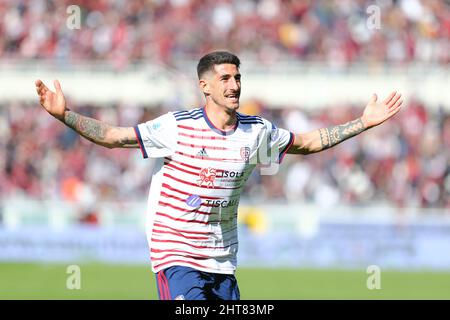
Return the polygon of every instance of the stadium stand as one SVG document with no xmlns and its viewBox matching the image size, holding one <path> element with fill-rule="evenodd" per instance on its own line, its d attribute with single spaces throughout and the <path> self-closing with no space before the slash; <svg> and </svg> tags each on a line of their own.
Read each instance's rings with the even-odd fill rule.
<svg viewBox="0 0 450 320">
<path fill-rule="evenodd" d="M 0 57 L 15 59 L 54 59 L 62 64 L 70 64 L 75 61 L 88 59 L 106 61 L 116 68 L 123 68 L 135 60 L 150 60 L 173 64 L 180 58 L 188 57 L 196 59 L 205 52 L 226 45 L 228 49 L 237 53 L 246 60 L 255 60 L 265 64 L 274 64 L 281 60 L 319 61 L 327 64 L 344 66 L 361 61 L 371 64 L 404 64 L 412 61 L 425 63 L 446 64 L 450 63 L 450 15 L 446 1 L 421 1 L 417 0 L 379 1 L 382 28 L 373 31 L 366 27 L 367 9 L 374 1 L 279 0 L 245 1 L 162 0 L 154 1 L 133 0 L 129 1 L 90 1 L 86 0 L 68 1 L 41 0 L 33 1 L 2 1 L 0 3 L 0 31 L 2 35 L 0 42 Z M 82 11 L 82 28 L 76 32 L 60 26 L 65 25 L 67 6 L 79 5 Z"/>
</svg>

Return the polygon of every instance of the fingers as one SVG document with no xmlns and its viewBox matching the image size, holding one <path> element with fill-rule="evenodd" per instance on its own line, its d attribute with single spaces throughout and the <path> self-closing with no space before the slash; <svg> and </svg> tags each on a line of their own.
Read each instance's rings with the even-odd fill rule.
<svg viewBox="0 0 450 320">
<path fill-rule="evenodd" d="M 377 100 L 377 95 L 374 93 L 371 98 L 369 102 L 370 103 L 375 103 Z"/>
<path fill-rule="evenodd" d="M 45 93 L 43 88 L 43 84 L 41 80 L 38 80 L 35 82 L 36 86 L 36 91 L 39 97 L 41 105 L 43 103 L 44 99 L 44 93 Z"/>
<path fill-rule="evenodd" d="M 393 116 L 401 110 L 401 106 L 403 102 L 403 100 L 398 100 L 395 104 L 394 106 L 389 109 L 388 116 L 389 118 Z"/>
<path fill-rule="evenodd" d="M 387 98 L 382 102 L 385 104 L 389 104 L 389 103 L 396 94 L 396 91 L 392 91 L 394 92 L 391 92 Z"/>
<path fill-rule="evenodd" d="M 42 81 L 40 80 L 36 80 L 35 83 L 36 92 L 37 92 L 39 96 L 40 94 L 40 88 L 42 84 Z"/>
<path fill-rule="evenodd" d="M 36 91 L 39 97 L 40 104 L 44 106 L 44 103 L 51 100 L 53 92 L 50 89 L 49 91 L 48 87 L 39 79 L 35 81 Z"/>
<path fill-rule="evenodd" d="M 403 102 L 403 100 L 398 100 L 394 106 L 389 110 L 392 111 L 396 111 L 394 110 L 400 109 L 401 106 Z"/>
<path fill-rule="evenodd" d="M 58 94 L 62 94 L 61 86 L 58 80 L 54 80 L 54 86 L 56 90 L 56 91 Z"/>
<path fill-rule="evenodd" d="M 42 96 L 43 95 L 48 91 L 49 91 L 47 87 L 45 85 L 41 80 L 37 80 L 35 81 L 36 89 L 37 93 Z"/>
<path fill-rule="evenodd" d="M 397 104 L 397 103 L 401 97 L 401 94 L 396 91 L 394 91 L 389 94 L 389 95 L 383 102 L 383 104 L 387 105 L 389 109 L 394 108 Z"/>
<path fill-rule="evenodd" d="M 389 109 L 394 108 L 397 104 L 397 103 L 400 99 L 401 98 L 401 94 L 395 94 L 392 98 L 387 105 L 388 105 Z"/>
<path fill-rule="evenodd" d="M 35 81 L 36 88 L 43 89 L 47 89 L 47 88 L 43 82 L 39 79 Z"/>
<path fill-rule="evenodd" d="M 39 101 L 41 105 L 45 107 L 44 104 L 52 99 L 51 98 L 52 93 L 43 82 L 40 79 L 35 81 L 36 91 L 39 97 Z"/>
</svg>

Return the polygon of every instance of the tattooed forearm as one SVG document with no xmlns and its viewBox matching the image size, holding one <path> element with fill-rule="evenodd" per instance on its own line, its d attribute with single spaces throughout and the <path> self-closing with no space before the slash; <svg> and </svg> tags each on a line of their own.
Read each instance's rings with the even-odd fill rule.
<svg viewBox="0 0 450 320">
<path fill-rule="evenodd" d="M 110 126 L 97 120 L 83 116 L 72 111 L 66 110 L 64 118 L 64 123 L 71 128 L 87 139 L 93 142 L 98 144 L 105 145 L 106 143 L 105 139 L 107 130 L 110 129 Z"/>
<path fill-rule="evenodd" d="M 67 109 L 64 116 L 63 122 L 68 126 L 87 139 L 97 144 L 110 148 L 120 147 L 121 148 L 138 148 L 139 146 L 136 136 L 132 127 L 122 127 L 112 126 L 95 119 L 83 116 L 77 113 Z"/>
<path fill-rule="evenodd" d="M 294 143 L 288 151 L 291 154 L 310 154 L 322 151 L 332 147 L 347 139 L 352 137 L 362 132 L 367 129 L 361 118 L 339 125 L 312 131 L 305 133 L 295 135 Z"/>
<path fill-rule="evenodd" d="M 360 133 L 366 129 L 361 119 L 361 118 L 348 122 L 344 124 L 326 128 L 319 129 L 320 138 L 322 147 L 322 151 L 329 148 L 337 144 Z"/>
</svg>

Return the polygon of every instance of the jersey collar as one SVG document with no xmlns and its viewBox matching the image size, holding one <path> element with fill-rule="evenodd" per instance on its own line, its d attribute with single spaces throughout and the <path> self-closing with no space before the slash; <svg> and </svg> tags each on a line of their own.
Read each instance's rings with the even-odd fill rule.
<svg viewBox="0 0 450 320">
<path fill-rule="evenodd" d="M 203 116 L 206 122 L 211 129 L 218 134 L 225 136 L 227 136 L 233 134 L 236 130 L 239 124 L 239 118 L 237 117 L 235 126 L 231 129 L 226 131 L 220 129 L 215 126 L 209 118 L 207 114 L 206 109 L 204 106 L 202 109 Z"/>
</svg>

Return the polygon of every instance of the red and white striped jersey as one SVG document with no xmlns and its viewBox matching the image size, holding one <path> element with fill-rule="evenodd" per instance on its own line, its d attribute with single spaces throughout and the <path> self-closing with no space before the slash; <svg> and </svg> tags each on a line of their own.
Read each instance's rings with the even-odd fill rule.
<svg viewBox="0 0 450 320">
<path fill-rule="evenodd" d="M 250 116 L 237 113 L 238 121 L 234 129 L 226 132 L 215 127 L 209 119 L 204 108 L 196 108 L 188 111 L 170 112 L 155 119 L 135 126 L 135 130 L 144 158 L 157 158 L 154 169 L 148 200 L 147 220 L 146 227 L 153 271 L 157 272 L 168 267 L 177 265 L 191 267 L 202 271 L 227 274 L 234 274 L 237 263 L 238 240 L 237 223 L 237 215 L 240 196 L 245 183 L 252 171 L 258 163 L 268 163 L 264 159 L 275 159 L 278 164 L 293 142 L 293 134 L 283 129 L 278 129 L 270 122 L 258 116 Z"/>
</svg>

